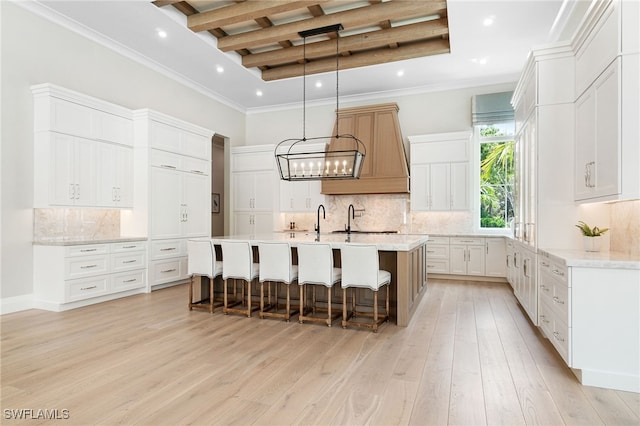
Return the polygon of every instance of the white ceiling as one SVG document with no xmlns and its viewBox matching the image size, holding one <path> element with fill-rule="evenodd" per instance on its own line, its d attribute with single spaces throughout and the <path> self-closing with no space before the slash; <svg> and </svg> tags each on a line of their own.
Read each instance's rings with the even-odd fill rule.
<svg viewBox="0 0 640 426">
<path fill-rule="evenodd" d="M 239 110 L 249 112 L 302 103 L 302 78 L 263 82 L 258 71 L 244 69 L 237 53 L 222 53 L 216 47 L 216 38 L 207 33 L 194 33 L 186 27 L 186 17 L 171 6 L 159 8 L 144 0 L 116 1 L 77 1 L 42 0 L 36 3 L 48 14 L 91 37 L 141 60 L 146 63 Z M 550 32 L 563 0 L 448 0 L 451 53 L 341 71 L 339 75 L 339 92 L 341 100 L 383 92 L 400 93 L 411 93 L 516 81 L 531 47 L 552 42 Z M 336 72 L 307 76 L 306 89 L 307 102 L 336 100 Z M 493 16 L 493 26 L 483 26 L 483 20 Z M 159 29 L 166 31 L 167 37 L 162 39 L 156 34 Z M 321 89 L 314 86 L 318 80 L 323 82 Z M 219 65 L 225 69 L 221 74 L 217 70 Z M 404 73 L 400 78 L 397 74 L 401 69 Z"/>
</svg>

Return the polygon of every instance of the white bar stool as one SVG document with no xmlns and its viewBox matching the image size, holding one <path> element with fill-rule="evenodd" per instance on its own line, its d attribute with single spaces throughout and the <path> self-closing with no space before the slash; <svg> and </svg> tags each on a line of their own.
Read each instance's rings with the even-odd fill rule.
<svg viewBox="0 0 640 426">
<path fill-rule="evenodd" d="M 341 249 L 342 285 L 343 293 L 343 310 L 342 327 L 345 328 L 350 325 L 369 328 L 377 332 L 379 325 L 389 319 L 389 289 L 391 281 L 391 272 L 379 270 L 379 255 L 376 245 L 358 244 L 348 244 Z M 373 290 L 373 312 L 363 311 L 357 311 L 356 302 L 356 292 L 358 288 L 367 288 Z M 378 291 L 381 286 L 386 286 L 386 311 L 384 315 L 378 316 Z M 347 288 L 352 288 L 351 295 L 352 299 L 351 312 L 347 313 Z M 366 322 L 350 320 L 358 316 L 372 317 L 374 322 Z"/>
<path fill-rule="evenodd" d="M 203 308 L 208 309 L 212 314 L 214 311 L 214 279 L 222 274 L 223 266 L 221 261 L 216 260 L 215 248 L 211 240 L 187 240 L 188 256 L 188 274 L 191 278 L 189 288 L 189 310 L 196 308 Z M 210 286 L 208 299 L 203 299 L 193 303 L 193 288 L 196 276 L 205 276 L 209 278 Z"/>
<path fill-rule="evenodd" d="M 335 268 L 334 264 L 332 248 L 330 244 L 316 243 L 302 243 L 297 245 L 299 275 L 298 280 L 300 292 L 300 302 L 299 321 L 301 324 L 305 321 L 325 322 L 330 328 L 333 320 L 339 317 L 339 313 L 332 316 L 332 308 L 331 299 L 332 287 L 341 280 L 341 272 L 340 268 Z M 306 314 L 314 313 L 319 310 L 316 306 L 315 293 L 315 287 L 313 288 L 312 307 L 305 309 L 306 298 L 305 289 L 307 284 L 316 285 L 324 285 L 327 289 L 327 316 L 321 317 Z"/>
<path fill-rule="evenodd" d="M 253 310 L 257 310 L 259 306 L 252 306 L 252 284 L 259 275 L 259 264 L 253 262 L 253 254 L 251 244 L 247 241 L 224 241 L 220 244 L 222 248 L 223 264 L 224 294 L 224 304 L 223 311 L 225 315 L 229 313 L 236 313 L 245 314 L 250 317 Z M 228 279 L 239 280 L 243 280 L 243 294 L 244 292 L 244 284 L 247 284 L 246 308 L 236 308 L 229 305 L 228 300 Z M 244 302 L 244 293 L 242 298 Z"/>
<path fill-rule="evenodd" d="M 290 305 L 290 284 L 298 279 L 298 267 L 292 264 L 292 258 L 291 247 L 289 243 L 271 242 L 263 242 L 258 244 L 259 258 L 260 263 L 259 280 L 261 284 L 260 289 L 260 318 L 269 317 L 282 318 L 289 322 L 291 315 L 297 313 L 297 309 L 291 312 Z M 279 312 L 278 295 L 278 283 L 282 283 L 286 285 L 286 301 L 284 313 Z M 264 286 L 266 282 L 268 289 L 268 303 L 265 307 L 265 302 Z M 271 288 L 272 283 L 275 284 L 275 305 L 272 301 L 272 293 Z"/>
</svg>

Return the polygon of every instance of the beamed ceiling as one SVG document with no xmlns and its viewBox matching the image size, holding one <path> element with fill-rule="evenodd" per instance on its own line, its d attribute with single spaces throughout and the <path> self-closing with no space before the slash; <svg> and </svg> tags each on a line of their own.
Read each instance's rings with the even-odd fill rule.
<svg viewBox="0 0 640 426">
<path fill-rule="evenodd" d="M 426 0 L 372 0 L 366 1 L 336 0 L 279 1 L 257 0 L 234 1 L 222 0 L 191 0 L 187 1 L 155 0 L 154 4 L 159 7 L 173 7 L 186 15 L 188 27 L 195 32 L 208 32 L 217 38 L 217 48 L 224 52 L 236 52 L 242 56 L 242 63 L 245 68 L 260 68 L 263 80 L 270 81 L 336 70 L 336 62 L 341 70 L 450 52 L 446 1 Z M 314 36 L 300 37 L 299 32 L 339 24 L 344 28 L 339 31 L 337 41 L 335 31 Z"/>
</svg>

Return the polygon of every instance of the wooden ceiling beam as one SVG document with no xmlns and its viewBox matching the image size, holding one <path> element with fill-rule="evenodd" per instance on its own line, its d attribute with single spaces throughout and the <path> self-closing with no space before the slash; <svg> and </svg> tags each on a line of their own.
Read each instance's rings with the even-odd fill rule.
<svg viewBox="0 0 640 426">
<path fill-rule="evenodd" d="M 194 32 L 198 32 L 262 18 L 271 15 L 303 8 L 315 5 L 329 1 L 327 0 L 277 1 L 264 0 L 260 1 L 247 1 L 203 12 L 187 17 L 187 26 Z"/>
<path fill-rule="evenodd" d="M 339 69 L 342 70 L 421 57 L 439 54 L 450 53 L 450 46 L 448 40 L 439 39 L 405 45 L 394 49 L 383 49 L 359 53 L 355 53 L 347 57 L 341 57 L 339 61 Z M 272 81 L 286 78 L 297 77 L 303 75 L 303 71 L 307 75 L 333 71 L 337 70 L 335 57 L 308 62 L 305 70 L 301 64 L 295 64 L 264 70 L 262 74 L 263 81 Z"/>
<path fill-rule="evenodd" d="M 375 4 L 358 8 L 271 27 L 223 37 L 218 40 L 218 48 L 225 52 L 245 48 L 250 49 L 265 46 L 283 40 L 294 40 L 299 38 L 298 32 L 341 23 L 345 29 L 351 29 L 388 19 L 397 20 L 437 14 L 446 9 L 446 1 L 425 0 L 418 2 L 396 1 Z"/>
<path fill-rule="evenodd" d="M 394 40 L 396 44 L 438 37 L 448 34 L 447 18 L 418 23 L 343 37 L 339 41 L 339 48 L 340 54 L 351 51 L 355 52 L 389 45 L 389 40 Z M 303 57 L 303 46 L 296 46 L 284 49 L 280 49 L 248 55 L 242 58 L 242 64 L 246 67 L 273 66 L 300 61 Z M 334 55 L 336 51 L 336 44 L 335 39 L 307 44 L 305 54 L 307 59 L 319 58 Z"/>
</svg>

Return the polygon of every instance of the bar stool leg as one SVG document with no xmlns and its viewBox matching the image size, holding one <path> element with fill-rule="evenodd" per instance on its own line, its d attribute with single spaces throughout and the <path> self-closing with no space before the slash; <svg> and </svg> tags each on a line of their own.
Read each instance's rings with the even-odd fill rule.
<svg viewBox="0 0 640 426">
<path fill-rule="evenodd" d="M 194 276 L 192 276 L 190 281 L 189 290 L 189 308 L 190 312 L 192 310 L 193 296 L 193 292 Z"/>
<path fill-rule="evenodd" d="M 264 282 L 261 282 L 260 285 L 260 312 L 259 317 L 262 319 L 264 319 L 264 313 L 263 315 L 264 309 Z"/>
<path fill-rule="evenodd" d="M 228 315 L 228 280 L 224 280 L 223 300 L 223 313 L 226 315 Z"/>
<path fill-rule="evenodd" d="M 374 333 L 377 333 L 378 325 L 378 290 L 374 291 L 374 304 L 373 309 L 374 319 L 374 324 L 373 329 Z"/>
<path fill-rule="evenodd" d="M 209 296 L 210 304 L 209 309 L 211 314 L 215 313 L 214 312 L 214 282 L 215 278 L 209 278 L 210 283 L 210 287 L 209 291 L 210 295 Z"/>
<path fill-rule="evenodd" d="M 253 281 L 247 281 L 247 317 L 251 317 L 251 310 L 252 296 L 251 285 Z"/>
<path fill-rule="evenodd" d="M 299 295 L 300 301 L 299 300 L 300 305 L 300 309 L 299 322 L 301 325 L 303 322 L 302 318 L 304 314 L 304 307 L 305 303 L 304 301 L 305 297 L 305 293 L 304 290 L 305 286 L 304 284 L 299 286 Z"/>
<path fill-rule="evenodd" d="M 332 288 L 330 286 L 328 289 L 328 299 L 327 297 L 328 303 L 328 314 L 327 323 L 328 327 L 331 327 L 332 325 L 332 318 L 331 299 L 331 292 Z"/>
</svg>

